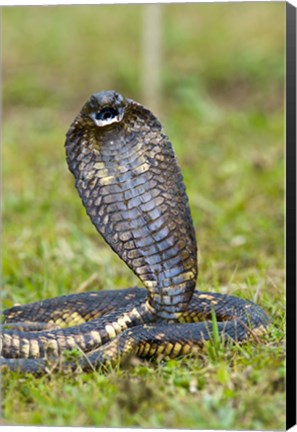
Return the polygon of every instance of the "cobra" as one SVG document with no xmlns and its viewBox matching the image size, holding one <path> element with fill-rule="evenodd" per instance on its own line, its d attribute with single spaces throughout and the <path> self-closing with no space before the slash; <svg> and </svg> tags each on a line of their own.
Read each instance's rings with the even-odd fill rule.
<svg viewBox="0 0 297 432">
<path fill-rule="evenodd" d="M 79 366 L 85 371 L 124 360 L 127 356 L 152 357 L 159 355 L 173 357 L 198 352 L 212 336 L 214 315 L 217 322 L 217 329 L 222 340 L 241 341 L 265 333 L 268 322 L 266 314 L 258 305 L 246 300 L 213 292 L 202 292 L 195 288 L 198 271 L 197 266 L 197 243 L 183 178 L 170 141 L 164 133 L 158 119 L 144 106 L 113 91 L 102 91 L 91 96 L 72 123 L 66 137 L 65 147 L 68 166 L 75 179 L 75 185 L 86 211 L 97 230 L 116 253 L 138 277 L 144 286 L 124 290 L 102 291 L 69 295 L 4 310 L 4 330 L 2 334 L 2 368 L 40 373 L 45 372 L 49 362 L 59 358 L 63 352 L 77 348 L 84 354 L 73 367 Z"/>
</svg>

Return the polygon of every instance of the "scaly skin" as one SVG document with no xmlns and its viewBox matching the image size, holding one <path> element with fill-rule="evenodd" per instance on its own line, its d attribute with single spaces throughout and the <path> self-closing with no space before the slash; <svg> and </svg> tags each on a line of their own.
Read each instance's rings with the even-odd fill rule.
<svg viewBox="0 0 297 432">
<path fill-rule="evenodd" d="M 136 288 L 114 291 L 78 294 L 12 308 L 4 311 L 5 330 L 2 335 L 2 368 L 35 372 L 46 372 L 48 358 L 57 360 L 63 351 L 78 347 L 85 355 L 78 363 L 85 371 L 121 360 L 132 354 L 142 357 L 150 357 L 162 354 L 173 356 L 197 352 L 212 335 L 211 318 L 215 312 L 220 339 L 241 341 L 265 332 L 268 320 L 264 312 L 255 304 L 231 296 L 195 291 L 197 275 L 197 249 L 194 229 L 182 176 L 171 145 L 156 117 L 143 106 L 112 91 L 94 94 L 83 107 L 68 131 L 65 146 L 68 165 L 75 178 L 75 184 L 90 219 L 104 239 L 141 280 L 147 290 Z"/>
<path fill-rule="evenodd" d="M 186 309 L 195 287 L 197 275 L 197 252 L 195 235 L 182 176 L 170 142 L 162 132 L 161 124 L 152 113 L 133 101 L 124 98 L 112 92 L 103 92 L 92 97 L 76 118 L 67 135 L 66 146 L 66 154 L 68 165 L 75 178 L 75 184 L 91 221 L 107 242 L 143 282 L 149 293 L 148 302 L 153 312 L 164 318 L 174 318 Z M 122 120 L 99 128 L 90 116 L 94 112 L 101 112 L 107 106 L 112 107 L 123 115 Z"/>
</svg>

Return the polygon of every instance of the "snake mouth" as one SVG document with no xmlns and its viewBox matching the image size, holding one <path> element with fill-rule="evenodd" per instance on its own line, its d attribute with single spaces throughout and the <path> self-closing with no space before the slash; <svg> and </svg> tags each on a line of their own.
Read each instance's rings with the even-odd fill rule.
<svg viewBox="0 0 297 432">
<path fill-rule="evenodd" d="M 101 110 L 90 114 L 90 116 L 94 122 L 98 127 L 103 127 L 111 124 L 120 122 L 123 118 L 124 113 L 123 110 L 119 110 L 119 109 L 107 106 L 107 107 L 102 108 Z"/>
<path fill-rule="evenodd" d="M 119 94 L 113 90 L 108 91 L 104 91 L 93 94 L 85 105 L 83 109 L 83 114 L 88 116 L 94 123 L 98 127 L 103 127 L 111 125 L 114 123 L 118 123 L 122 121 L 124 116 L 125 110 L 127 103 L 124 97 Z"/>
</svg>

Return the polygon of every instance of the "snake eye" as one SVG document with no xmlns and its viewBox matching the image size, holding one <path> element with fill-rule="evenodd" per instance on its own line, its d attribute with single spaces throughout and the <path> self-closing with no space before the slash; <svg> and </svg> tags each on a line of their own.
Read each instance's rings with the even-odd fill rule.
<svg viewBox="0 0 297 432">
<path fill-rule="evenodd" d="M 100 120 L 107 121 L 111 120 L 118 115 L 118 111 L 116 109 L 109 107 L 105 107 L 107 108 L 104 108 L 100 111 L 95 114 L 95 116 L 96 120 Z"/>
</svg>

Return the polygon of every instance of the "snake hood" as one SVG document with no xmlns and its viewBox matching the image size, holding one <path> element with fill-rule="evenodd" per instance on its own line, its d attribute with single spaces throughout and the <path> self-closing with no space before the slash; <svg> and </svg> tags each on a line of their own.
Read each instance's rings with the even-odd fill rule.
<svg viewBox="0 0 297 432">
<path fill-rule="evenodd" d="M 182 175 L 171 145 L 158 119 L 147 109 L 140 104 L 113 91 L 102 91 L 91 96 L 73 122 L 68 132 L 65 145 L 68 165 L 75 178 L 75 184 L 88 214 L 97 229 L 106 241 L 143 282 L 149 293 L 149 304 L 157 315 L 164 318 L 174 318 L 186 309 L 194 290 L 197 276 L 197 250 L 195 234 Z"/>
</svg>

